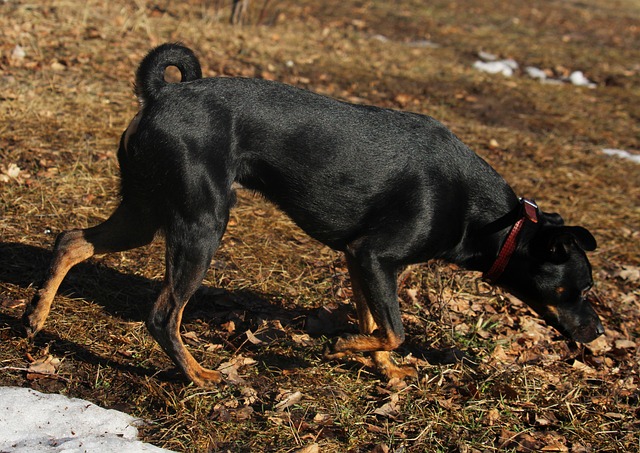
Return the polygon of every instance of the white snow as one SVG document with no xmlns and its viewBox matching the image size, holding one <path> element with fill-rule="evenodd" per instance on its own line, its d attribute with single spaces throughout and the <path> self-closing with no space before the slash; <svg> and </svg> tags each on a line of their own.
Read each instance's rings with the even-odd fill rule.
<svg viewBox="0 0 640 453">
<path fill-rule="evenodd" d="M 582 71 L 573 71 L 569 77 L 570 82 L 574 85 L 579 86 L 585 86 L 591 88 L 595 88 L 597 85 L 586 78 Z"/>
<path fill-rule="evenodd" d="M 529 77 L 543 81 L 547 79 L 547 74 L 542 70 L 536 67 L 528 66 L 525 69 L 525 71 Z"/>
<path fill-rule="evenodd" d="M 87 401 L 56 394 L 45 394 L 30 389 L 13 387 L 0 387 L 0 452 L 39 453 L 71 453 L 92 452 L 111 453 L 168 452 L 168 451 L 137 440 L 138 431 L 135 425 L 141 421 L 125 413 L 99 407 Z"/>
<path fill-rule="evenodd" d="M 501 74 L 505 76 L 509 77 L 513 75 L 514 71 L 518 69 L 518 64 L 515 60 L 511 59 L 505 59 L 507 60 L 485 61 L 481 61 L 479 60 L 474 63 L 473 67 L 484 72 L 492 74 Z"/>
<path fill-rule="evenodd" d="M 518 70 L 519 64 L 513 59 L 504 59 L 500 60 L 496 55 L 481 50 L 478 55 L 481 59 L 473 63 L 473 68 L 492 74 L 501 74 L 510 78 Z M 557 84 L 570 83 L 576 86 L 582 86 L 590 88 L 595 88 L 597 84 L 589 80 L 582 71 L 573 71 L 567 78 L 549 78 L 544 70 L 531 66 L 526 66 L 523 71 L 530 77 L 546 84 Z"/>
<path fill-rule="evenodd" d="M 479 51 L 478 53 L 478 57 L 485 61 L 494 61 L 498 60 L 498 56 L 494 54 L 484 51 Z"/>
<path fill-rule="evenodd" d="M 615 156 L 632 161 L 636 163 L 640 163 L 640 154 L 633 154 L 625 150 L 615 149 L 606 148 L 601 151 L 610 156 Z"/>
</svg>

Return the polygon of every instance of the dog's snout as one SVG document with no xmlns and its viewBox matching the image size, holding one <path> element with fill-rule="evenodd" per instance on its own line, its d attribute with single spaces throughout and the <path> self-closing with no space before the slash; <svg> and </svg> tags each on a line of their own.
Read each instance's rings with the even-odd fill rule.
<svg viewBox="0 0 640 453">
<path fill-rule="evenodd" d="M 598 324 L 595 331 L 598 336 L 604 335 L 605 331 L 604 327 L 601 322 L 598 322 Z"/>
</svg>

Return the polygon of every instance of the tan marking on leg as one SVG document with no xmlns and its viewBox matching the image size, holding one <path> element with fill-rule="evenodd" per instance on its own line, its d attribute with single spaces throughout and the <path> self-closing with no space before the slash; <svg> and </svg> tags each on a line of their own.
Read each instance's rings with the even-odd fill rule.
<svg viewBox="0 0 640 453">
<path fill-rule="evenodd" d="M 94 246 L 85 240 L 83 230 L 73 230 L 62 233 L 58 239 L 53 259 L 48 272 L 48 277 L 44 285 L 36 294 L 26 309 L 23 319 L 28 336 L 33 336 L 42 328 L 50 311 L 54 297 L 61 283 L 68 272 L 73 266 L 90 257 L 94 254 Z"/>
<path fill-rule="evenodd" d="M 402 379 L 409 377 L 417 377 L 418 375 L 416 368 L 410 365 L 398 365 L 392 360 L 390 351 L 377 351 L 371 353 L 374 361 L 379 371 L 389 379 L 395 378 Z"/>
<path fill-rule="evenodd" d="M 347 255 L 347 263 L 351 280 L 354 300 L 356 305 L 360 334 L 339 338 L 336 342 L 332 351 L 325 353 L 325 358 L 332 359 L 339 359 L 357 352 L 371 352 L 374 363 L 380 372 L 388 378 L 417 377 L 417 372 L 414 367 L 396 365 L 392 359 L 390 351 L 395 349 L 403 342 L 391 333 L 380 332 L 366 301 L 357 269 Z"/>
<path fill-rule="evenodd" d="M 157 300 L 150 315 L 148 324 L 149 330 L 160 346 L 184 375 L 188 379 L 198 386 L 220 383 L 223 375 L 218 371 L 207 369 L 201 366 L 186 348 L 180 336 L 180 329 L 183 311 L 186 304 L 173 302 L 170 288 L 165 286 Z"/>
<path fill-rule="evenodd" d="M 27 307 L 23 316 L 23 323 L 28 336 L 33 336 L 42 328 L 50 311 L 55 295 L 65 276 L 72 267 L 96 254 L 113 252 L 131 249 L 151 242 L 156 229 L 151 225 L 145 225 L 137 221 L 135 214 L 124 205 L 120 205 L 112 215 L 103 223 L 94 227 L 82 230 L 71 230 L 61 233 L 57 239 L 53 258 L 49 268 L 47 278 L 41 289 L 39 289 Z"/>
</svg>

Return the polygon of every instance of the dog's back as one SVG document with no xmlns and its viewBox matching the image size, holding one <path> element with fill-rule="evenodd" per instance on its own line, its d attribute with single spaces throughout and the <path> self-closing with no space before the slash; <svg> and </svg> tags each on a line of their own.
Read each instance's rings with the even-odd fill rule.
<svg viewBox="0 0 640 453">
<path fill-rule="evenodd" d="M 137 86 L 151 86 L 142 102 L 141 136 L 137 137 L 140 153 L 152 153 L 142 161 L 155 162 L 155 167 L 136 170 L 147 172 L 151 180 L 166 179 L 170 193 L 191 193 L 188 187 L 175 188 L 193 179 L 193 174 L 210 176 L 213 183 L 229 187 L 234 180 L 259 192 L 280 206 L 310 235 L 336 249 L 343 250 L 351 240 L 364 234 L 375 235 L 381 230 L 413 247 L 417 259 L 449 249 L 459 241 L 462 233 L 443 225 L 442 234 L 431 234 L 438 225 L 434 218 L 470 202 L 469 197 L 484 191 L 460 186 L 460 180 L 505 188 L 504 197 L 514 196 L 501 177 L 439 122 L 428 116 L 344 102 L 281 83 L 257 79 L 219 77 L 193 80 L 187 73 L 184 84 L 153 83 L 140 78 L 142 72 L 157 78 L 161 72 L 144 60 L 138 73 Z M 174 60 L 151 54 L 159 64 L 193 69 L 192 55 L 170 48 Z M 482 176 L 463 174 L 479 165 L 486 169 Z M 438 243 L 425 244 L 426 236 L 439 238 Z M 167 175 L 180 172 L 173 182 Z M 158 145 L 149 148 L 150 141 Z"/>
</svg>

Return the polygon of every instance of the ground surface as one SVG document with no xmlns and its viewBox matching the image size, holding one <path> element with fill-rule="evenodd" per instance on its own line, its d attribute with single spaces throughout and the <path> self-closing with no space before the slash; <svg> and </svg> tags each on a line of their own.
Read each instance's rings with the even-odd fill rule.
<svg viewBox="0 0 640 453">
<path fill-rule="evenodd" d="M 640 151 L 640 3 L 631 0 L 435 2 L 309 1 L 254 2 L 245 26 L 228 26 L 229 5 L 218 1 L 9 1 L 0 5 L 0 383 L 83 398 L 148 419 L 143 440 L 178 451 L 367 451 L 637 451 L 640 447 L 639 372 L 640 312 L 640 168 L 636 163 L 603 155 L 603 147 Z M 162 241 L 139 250 L 93 259 L 69 273 L 44 330 L 31 345 L 19 333 L 19 319 L 47 265 L 55 235 L 65 228 L 90 226 L 105 219 L 117 204 L 118 172 L 115 153 L 119 136 L 137 110 L 131 89 L 134 68 L 150 46 L 179 39 L 199 53 L 207 75 L 240 75 L 276 79 L 347 100 L 427 113 L 441 120 L 504 175 L 519 193 L 537 199 L 544 210 L 561 212 L 567 221 L 588 227 L 601 245 L 591 256 L 596 282 L 592 297 L 607 329 L 606 336 L 587 346 L 566 342 L 517 301 L 477 281 L 479 276 L 438 262 L 418 267 L 402 281 L 400 295 L 408 340 L 397 358 L 418 366 L 419 380 L 389 383 L 360 361 L 340 363 L 321 360 L 323 346 L 334 333 L 354 330 L 349 284 L 342 256 L 309 239 L 266 201 L 242 191 L 222 246 L 199 293 L 189 305 L 182 333 L 195 355 L 209 367 L 225 367 L 228 384 L 199 390 L 183 382 L 144 328 L 144 320 L 163 274 Z M 594 89 L 538 83 L 518 70 L 511 78 L 479 72 L 472 67 L 480 50 L 543 69 L 557 79 L 579 69 L 598 86 Z M 463 363 L 439 364 L 462 350 L 470 359 Z"/>
</svg>

